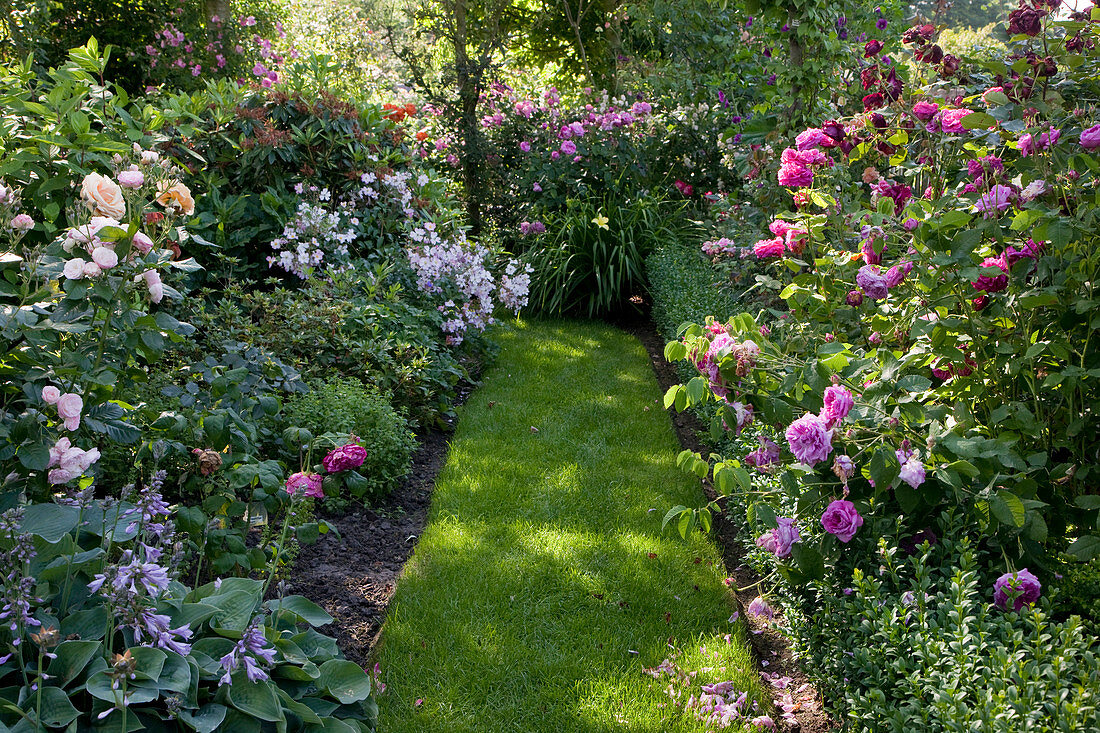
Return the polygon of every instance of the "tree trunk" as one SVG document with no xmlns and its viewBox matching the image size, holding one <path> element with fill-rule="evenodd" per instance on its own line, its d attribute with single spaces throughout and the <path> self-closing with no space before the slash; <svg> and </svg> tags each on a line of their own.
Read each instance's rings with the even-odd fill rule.
<svg viewBox="0 0 1100 733">
<path fill-rule="evenodd" d="M 206 10 L 206 15 L 207 19 L 217 16 L 224 22 L 228 21 L 231 13 L 229 0 L 206 0 L 205 4 Z"/>
<path fill-rule="evenodd" d="M 454 7 L 454 23 L 453 48 L 455 57 L 456 79 L 460 108 L 459 125 L 463 142 L 462 156 L 464 180 L 466 191 L 466 205 L 468 221 L 474 236 L 481 232 L 481 198 L 482 192 L 481 171 L 483 154 L 477 117 L 477 109 L 480 93 L 480 71 L 472 68 L 467 47 L 467 13 L 466 0 L 456 0 Z"/>
</svg>

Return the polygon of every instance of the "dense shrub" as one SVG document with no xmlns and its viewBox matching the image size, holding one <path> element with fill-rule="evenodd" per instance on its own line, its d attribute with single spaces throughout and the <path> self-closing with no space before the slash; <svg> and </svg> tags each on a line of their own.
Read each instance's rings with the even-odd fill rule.
<svg viewBox="0 0 1100 733">
<path fill-rule="evenodd" d="M 841 593 L 824 587 L 808 611 L 818 618 L 806 622 L 805 651 L 830 696 L 841 704 L 845 720 L 857 729 L 915 732 L 962 731 L 1082 731 L 1100 728 L 1100 669 L 1091 637 L 1083 631 L 1079 617 L 1059 624 L 1050 620 L 1048 604 L 1007 613 L 990 605 L 992 578 L 985 576 L 972 543 L 965 535 L 957 540 L 949 537 L 931 547 L 916 548 L 911 556 L 886 546 L 878 572 L 855 570 L 850 588 Z M 961 528 L 957 524 L 946 534 L 955 535 Z"/>
<path fill-rule="evenodd" d="M 321 379 L 337 374 L 356 378 L 383 391 L 419 425 L 429 426 L 452 414 L 451 403 L 459 380 L 471 378 L 468 369 L 459 360 L 462 354 L 446 344 L 440 335 L 443 325 L 440 311 L 407 301 L 407 292 L 397 285 L 382 285 L 389 277 L 386 267 L 380 270 L 358 269 L 333 278 L 332 282 L 310 281 L 303 290 L 245 290 L 237 284 L 219 293 L 221 300 L 196 300 L 186 316 L 212 343 L 224 338 L 266 347 L 310 378 Z"/>
<path fill-rule="evenodd" d="M 698 320 L 699 314 L 709 314 L 724 322 L 742 309 L 738 303 L 725 289 L 723 280 L 700 252 L 696 241 L 677 243 L 661 243 L 646 259 L 646 272 L 652 304 L 652 317 L 659 333 L 668 340 L 676 339 L 679 328 L 682 324 Z"/>
<path fill-rule="evenodd" d="M 364 387 L 358 379 L 335 377 L 313 383 L 309 392 L 297 395 L 288 401 L 283 414 L 286 425 L 306 428 L 318 436 L 327 433 L 351 434 L 355 442 L 368 450 L 365 461 L 357 470 L 367 480 L 350 487 L 355 497 L 368 502 L 376 501 L 392 491 L 408 472 L 416 442 L 406 420 L 392 408 L 385 396 L 374 389 Z"/>
</svg>

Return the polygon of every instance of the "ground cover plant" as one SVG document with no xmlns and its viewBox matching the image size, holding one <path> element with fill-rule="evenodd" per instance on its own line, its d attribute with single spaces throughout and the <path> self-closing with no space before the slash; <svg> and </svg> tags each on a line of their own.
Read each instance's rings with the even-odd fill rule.
<svg viewBox="0 0 1100 733">
<path fill-rule="evenodd" d="M 705 730 L 726 716 L 733 726 L 747 727 L 771 710 L 758 676 L 750 670 L 742 625 L 733 618 L 718 548 L 699 535 L 686 544 L 661 534 L 654 507 L 698 494 L 698 487 L 677 472 L 671 457 L 676 438 L 655 400 L 659 394 L 645 351 L 636 340 L 611 327 L 582 322 L 531 322 L 499 334 L 501 356 L 463 410 L 447 463 L 436 485 L 429 523 L 394 598 L 378 654 L 387 691 L 381 699 L 381 727 L 386 730 Z"/>
</svg>

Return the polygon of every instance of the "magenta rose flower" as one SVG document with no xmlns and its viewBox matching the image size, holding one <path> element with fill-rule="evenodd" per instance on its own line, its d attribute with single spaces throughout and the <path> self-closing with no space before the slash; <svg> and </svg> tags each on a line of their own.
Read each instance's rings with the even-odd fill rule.
<svg viewBox="0 0 1100 733">
<path fill-rule="evenodd" d="M 813 148 L 822 147 L 833 147 L 835 143 L 832 138 L 825 134 L 823 130 L 819 128 L 809 128 L 798 135 L 795 140 L 797 149 L 801 151 Z"/>
<path fill-rule="evenodd" d="M 976 289 L 991 293 L 1001 291 L 1007 288 L 1008 284 L 1007 269 L 1007 265 L 1004 256 L 998 256 L 996 257 L 988 257 L 984 259 L 981 266 L 984 268 L 998 268 L 1005 274 L 992 276 L 984 274 L 980 275 L 977 280 L 972 282 L 972 287 Z"/>
<path fill-rule="evenodd" d="M 823 408 L 821 416 L 828 424 L 834 425 L 842 421 L 854 406 L 854 398 L 848 389 L 838 385 L 832 385 L 825 389 L 823 397 Z"/>
<path fill-rule="evenodd" d="M 1080 133 L 1080 142 L 1081 146 L 1089 150 L 1100 147 L 1100 124 L 1096 124 Z"/>
<path fill-rule="evenodd" d="M 781 155 L 781 164 L 778 174 L 778 181 L 780 185 L 793 188 L 808 186 L 812 185 L 813 179 L 813 171 L 807 164 L 809 159 L 798 150 L 794 148 L 786 148 Z"/>
<path fill-rule="evenodd" d="M 975 211 L 983 213 L 983 218 L 990 218 L 1008 209 L 1016 195 L 1015 189 L 998 183 L 987 192 L 982 193 L 978 201 L 975 205 Z"/>
<path fill-rule="evenodd" d="M 745 463 L 754 467 L 759 471 L 764 471 L 767 466 L 778 461 L 780 454 L 779 448 L 775 443 L 763 436 L 758 436 L 760 446 L 755 450 L 749 453 L 745 457 Z"/>
<path fill-rule="evenodd" d="M 939 105 L 935 103 L 926 101 L 919 101 L 914 105 L 913 110 L 914 115 L 920 120 L 924 122 L 930 121 L 939 111 Z"/>
<path fill-rule="evenodd" d="M 288 495 L 294 495 L 300 492 L 307 496 L 315 498 L 323 498 L 322 478 L 321 474 L 302 472 L 298 472 L 291 475 L 286 481 L 285 488 Z"/>
<path fill-rule="evenodd" d="M 325 456 L 322 463 L 327 473 L 332 473 L 357 468 L 363 464 L 367 455 L 366 449 L 356 444 L 348 444 L 335 449 Z"/>
<path fill-rule="evenodd" d="M 999 577 L 994 584 L 994 604 L 1003 610 L 1009 610 L 1009 603 L 1013 604 L 1011 610 L 1018 611 L 1026 604 L 1031 605 L 1041 597 L 1041 584 L 1037 577 L 1025 567 L 1016 573 L 1008 572 Z"/>
<path fill-rule="evenodd" d="M 956 134 L 966 132 L 966 128 L 962 125 L 962 120 L 972 112 L 968 109 L 951 109 L 944 110 L 941 116 L 941 125 L 943 132 Z"/>
<path fill-rule="evenodd" d="M 791 423 L 785 433 L 791 452 L 799 462 L 811 466 L 827 458 L 832 449 L 831 441 L 833 433 L 824 420 L 819 416 L 808 413 L 801 418 Z"/>
<path fill-rule="evenodd" d="M 775 237 L 777 238 L 760 240 L 753 245 L 753 250 L 756 256 L 761 259 L 776 258 L 782 257 L 785 249 L 784 240 L 779 237 Z"/>
<path fill-rule="evenodd" d="M 850 541 L 863 524 L 863 520 L 851 501 L 843 500 L 834 500 L 826 509 L 821 518 L 821 522 L 826 531 L 835 536 L 842 542 L 846 543 Z"/>
</svg>

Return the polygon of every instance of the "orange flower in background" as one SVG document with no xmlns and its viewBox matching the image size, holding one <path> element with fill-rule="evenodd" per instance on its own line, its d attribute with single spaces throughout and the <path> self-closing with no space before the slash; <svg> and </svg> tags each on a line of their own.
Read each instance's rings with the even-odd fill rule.
<svg viewBox="0 0 1100 733">
<path fill-rule="evenodd" d="M 163 206 L 185 216 L 189 216 L 194 213 L 195 203 L 190 191 L 186 185 L 177 181 L 172 182 L 162 181 L 158 186 L 158 194 L 156 201 Z"/>
<path fill-rule="evenodd" d="M 428 132 L 425 130 L 421 130 L 416 133 L 416 139 L 422 142 L 428 139 Z"/>
</svg>

